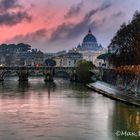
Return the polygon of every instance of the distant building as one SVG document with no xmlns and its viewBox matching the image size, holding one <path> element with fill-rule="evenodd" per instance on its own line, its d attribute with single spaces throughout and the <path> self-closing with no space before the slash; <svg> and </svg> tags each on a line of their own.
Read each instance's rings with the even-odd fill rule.
<svg viewBox="0 0 140 140">
<path fill-rule="evenodd" d="M 54 58 L 52 57 L 56 56 L 56 53 L 45 53 L 44 56 L 44 60 Z"/>
<path fill-rule="evenodd" d="M 76 48 L 77 51 L 83 55 L 83 59 L 87 60 L 88 61 L 92 61 L 94 65 L 95 64 L 97 66 L 98 66 L 102 65 L 103 61 L 101 60 L 97 60 L 97 57 L 102 54 L 106 52 L 106 50 L 100 45 L 98 43 L 95 37 L 92 33 L 90 29 L 89 30 L 87 34 L 84 38 L 81 46 L 80 43 Z"/>
<path fill-rule="evenodd" d="M 56 67 L 63 67 L 63 55 L 58 55 L 60 56 L 56 56 L 52 59 L 55 61 L 56 61 Z"/>
<path fill-rule="evenodd" d="M 43 65 L 44 63 L 44 53 L 39 50 L 38 52 L 37 50 L 37 52 L 33 54 L 31 52 L 32 58 L 33 61 L 31 62 L 34 62 L 34 65 Z M 32 64 L 33 66 L 33 63 Z"/>
<path fill-rule="evenodd" d="M 3 66 L 4 66 L 4 65 L 6 61 L 6 56 L 2 55 L 0 57 L 0 65 Z"/>
<path fill-rule="evenodd" d="M 38 64 L 43 64 L 44 62 L 44 53 L 40 51 L 36 50 L 38 49 L 32 49 L 31 51 L 31 46 L 27 44 L 26 44 L 21 43 L 16 45 L 14 44 L 8 44 L 10 45 L 4 44 L 0 45 L 0 65 L 7 66 L 35 66 L 33 65 L 40 63 Z"/>
<path fill-rule="evenodd" d="M 56 67 L 76 67 L 78 62 L 81 60 L 82 60 L 82 54 L 81 54 L 77 52 L 73 52 L 71 51 L 67 53 L 62 55 L 57 56 L 53 59 L 56 61 Z"/>
<path fill-rule="evenodd" d="M 84 38 L 81 46 L 80 43 L 77 48 L 80 50 L 78 51 L 101 51 L 103 49 L 101 45 L 98 45 L 97 41 L 95 37 L 92 33 L 90 29 L 89 29 L 88 33 Z"/>
</svg>

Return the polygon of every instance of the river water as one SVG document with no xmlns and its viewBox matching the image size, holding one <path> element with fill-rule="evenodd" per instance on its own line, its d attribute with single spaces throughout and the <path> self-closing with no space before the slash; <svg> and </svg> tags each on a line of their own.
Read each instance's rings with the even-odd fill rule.
<svg viewBox="0 0 140 140">
<path fill-rule="evenodd" d="M 0 83 L 0 140 L 134 140 L 140 139 L 140 137 L 132 136 L 117 136 L 119 130 L 120 131 L 134 132 L 138 134 L 140 130 L 140 108 L 129 105 L 116 101 L 112 100 L 86 88 L 82 85 L 74 83 L 70 83 L 69 81 L 62 79 L 55 79 L 54 83 L 50 84 L 44 83 L 43 78 L 34 78 L 30 79 L 28 83 L 19 83 L 15 77 L 11 79 L 7 79 L 3 82 Z"/>
</svg>

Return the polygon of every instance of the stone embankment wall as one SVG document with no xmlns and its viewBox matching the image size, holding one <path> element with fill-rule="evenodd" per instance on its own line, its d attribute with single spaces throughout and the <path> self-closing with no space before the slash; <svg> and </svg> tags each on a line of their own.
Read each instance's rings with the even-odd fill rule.
<svg viewBox="0 0 140 140">
<path fill-rule="evenodd" d="M 102 77 L 102 81 L 103 81 L 110 84 L 114 85 L 120 88 L 127 89 L 125 90 L 130 91 L 135 93 L 137 93 L 135 92 L 140 93 L 140 74 L 126 73 L 116 73 L 114 72 L 110 69 L 104 69 L 103 72 Z"/>
</svg>

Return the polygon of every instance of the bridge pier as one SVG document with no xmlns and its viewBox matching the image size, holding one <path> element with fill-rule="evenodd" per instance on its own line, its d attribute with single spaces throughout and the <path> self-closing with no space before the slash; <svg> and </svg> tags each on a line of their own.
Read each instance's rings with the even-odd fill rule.
<svg viewBox="0 0 140 140">
<path fill-rule="evenodd" d="M 4 81 L 4 79 L 0 74 L 0 82 Z"/>
<path fill-rule="evenodd" d="M 0 82 L 3 81 L 4 81 L 4 74 L 7 73 L 3 70 L 0 70 Z"/>
<path fill-rule="evenodd" d="M 19 70 L 21 71 L 17 72 L 17 74 L 19 78 L 19 80 L 17 80 L 22 82 L 23 81 L 28 81 L 29 73 L 27 70 Z"/>
<path fill-rule="evenodd" d="M 78 74 L 77 76 L 76 71 L 74 71 L 71 76 L 70 79 L 70 81 L 74 82 L 78 82 Z"/>
<path fill-rule="evenodd" d="M 10 71 L 12 74 L 12 72 L 16 72 L 19 78 L 19 81 L 28 81 L 29 73 L 28 71 L 30 71 L 31 74 L 31 71 L 35 71 L 37 70 L 41 72 L 43 72 L 43 73 L 45 77 L 44 81 L 48 82 L 53 81 L 53 77 L 57 75 L 58 72 L 62 72 L 62 73 L 64 72 L 66 76 L 71 78 L 71 81 L 77 81 L 78 79 L 77 75 L 74 72 L 76 68 L 74 67 L 45 67 L 47 66 L 37 67 L 32 66 L 30 67 L 25 67 L 27 66 L 19 67 L 20 66 L 14 67 L 9 66 L 7 67 L 0 67 L 0 81 L 3 81 L 4 79 L 5 72 L 6 73 Z M 46 71 L 45 73 L 42 71 Z M 62 76 L 63 78 L 63 73 Z"/>
<path fill-rule="evenodd" d="M 53 82 L 53 77 L 51 73 L 47 73 L 43 75 L 45 75 L 45 77 L 44 81 L 47 82 Z"/>
</svg>

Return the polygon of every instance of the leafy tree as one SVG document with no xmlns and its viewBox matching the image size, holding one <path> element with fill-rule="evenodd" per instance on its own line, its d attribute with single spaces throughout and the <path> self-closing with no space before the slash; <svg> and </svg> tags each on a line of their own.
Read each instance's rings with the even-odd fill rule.
<svg viewBox="0 0 140 140">
<path fill-rule="evenodd" d="M 6 54 L 7 53 L 13 53 L 18 50 L 20 52 L 28 52 L 31 48 L 31 46 L 27 44 L 26 44 L 21 43 L 17 45 L 15 44 L 4 44 L 0 45 L 0 53 Z"/>
<path fill-rule="evenodd" d="M 17 45 L 17 48 L 21 50 L 20 51 L 26 52 L 30 50 L 31 50 L 31 46 L 27 44 L 21 43 Z"/>
<path fill-rule="evenodd" d="M 46 59 L 45 62 L 46 66 L 53 67 L 56 65 L 56 61 L 55 61 L 52 59 Z"/>
<path fill-rule="evenodd" d="M 94 68 L 95 68 L 95 67 L 91 61 L 82 60 L 78 62 L 77 68 L 76 72 L 78 76 L 80 82 L 86 84 L 90 82 L 91 82 L 91 78 L 92 74 L 90 71 L 91 70 Z"/>
<path fill-rule="evenodd" d="M 112 55 L 111 55 L 109 59 L 111 63 L 112 63 L 116 66 L 127 65 L 136 65 L 140 64 L 140 12 L 138 11 L 136 11 L 131 21 L 127 24 L 125 24 L 121 25 L 120 29 L 119 29 L 108 47 L 112 50 L 115 50 Z"/>
</svg>

